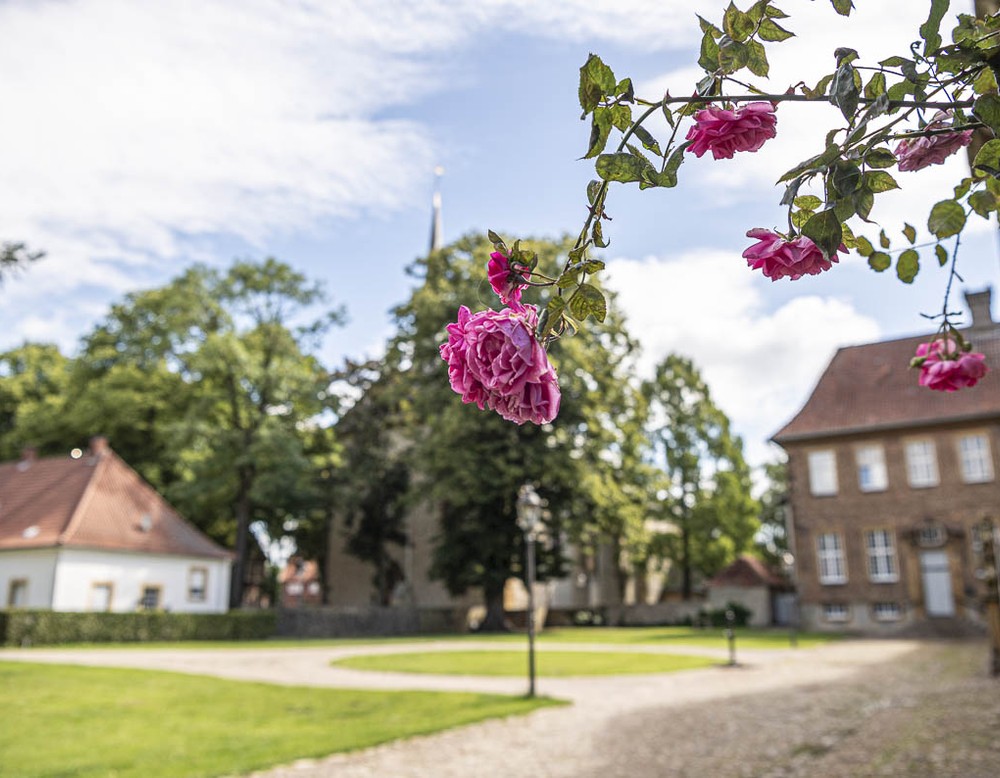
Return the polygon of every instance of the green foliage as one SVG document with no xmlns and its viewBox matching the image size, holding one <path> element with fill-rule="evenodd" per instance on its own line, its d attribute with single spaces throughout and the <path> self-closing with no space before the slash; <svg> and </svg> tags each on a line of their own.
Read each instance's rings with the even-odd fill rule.
<svg viewBox="0 0 1000 778">
<path fill-rule="evenodd" d="M 233 611 L 223 614 L 199 614 L 156 612 L 113 613 L 105 612 L 61 612 L 46 610 L 15 610 L 7 610 L 0 622 L 0 645 L 17 646 L 31 646 L 79 643 L 106 643 L 211 640 L 259 640 L 274 636 L 276 627 L 275 611 Z"/>
<path fill-rule="evenodd" d="M 669 354 L 657 368 L 655 378 L 643 384 L 643 393 L 650 407 L 647 432 L 651 449 L 652 463 L 659 471 L 657 517 L 675 526 L 677 532 L 661 536 L 659 545 L 660 553 L 680 568 L 682 579 L 682 594 L 686 600 L 692 593 L 695 572 L 710 576 L 735 559 L 738 554 L 748 549 L 758 528 L 759 506 L 751 495 L 750 470 L 744 459 L 741 439 L 731 433 L 728 418 L 713 402 L 706 384 L 690 360 Z"/>
<path fill-rule="evenodd" d="M 746 627 L 752 617 L 752 610 L 740 603 L 730 601 L 724 607 L 702 611 L 699 616 L 713 627 Z M 733 620 L 731 626 L 728 619 L 728 612 L 733 613 Z"/>
<path fill-rule="evenodd" d="M 45 256 L 44 252 L 32 251 L 22 242 L 15 242 L 5 241 L 0 244 L 0 284 L 13 273 L 24 269 L 29 264 L 39 260 Z"/>
</svg>

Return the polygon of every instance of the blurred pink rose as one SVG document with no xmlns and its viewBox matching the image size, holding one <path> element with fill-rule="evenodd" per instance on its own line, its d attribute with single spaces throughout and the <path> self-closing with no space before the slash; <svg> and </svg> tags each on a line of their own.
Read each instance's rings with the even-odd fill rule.
<svg viewBox="0 0 1000 778">
<path fill-rule="evenodd" d="M 464 403 L 476 403 L 479 408 L 489 407 L 506 419 L 521 424 L 528 420 L 539 425 L 552 421 L 559 411 L 560 394 L 556 372 L 549 362 L 546 352 L 534 335 L 538 310 L 533 306 L 497 311 L 489 309 L 473 314 L 464 306 L 460 306 L 457 322 L 448 325 L 448 342 L 440 346 L 440 354 L 448 364 L 449 379 L 453 390 L 460 394 Z"/>
<path fill-rule="evenodd" d="M 940 164 L 957 151 L 970 143 L 973 133 L 972 129 L 963 131 L 937 134 L 912 138 L 901 141 L 894 151 L 898 161 L 898 170 L 903 172 L 920 170 L 933 164 Z M 939 111 L 926 126 L 924 130 L 938 130 L 946 128 L 951 115 L 947 112 Z"/>
<path fill-rule="evenodd" d="M 521 287 L 528 279 L 526 271 L 522 270 L 515 271 L 511 269 L 509 258 L 500 252 L 492 252 L 487 267 L 488 279 L 492 288 L 504 304 L 516 309 L 521 308 Z"/>
<path fill-rule="evenodd" d="M 764 275 L 774 281 L 785 276 L 795 280 L 805 275 L 816 275 L 831 268 L 833 262 L 839 262 L 836 254 L 829 259 L 824 258 L 822 253 L 812 240 L 803 235 L 790 242 L 777 233 L 761 228 L 755 228 L 747 232 L 747 236 L 759 241 L 745 250 L 742 255 L 752 269 L 761 269 Z M 842 243 L 837 250 L 846 253 L 847 249 Z"/>
<path fill-rule="evenodd" d="M 776 118 L 773 105 L 768 102 L 753 102 L 733 111 L 712 105 L 700 110 L 695 115 L 695 125 L 689 129 L 686 139 L 692 142 L 688 150 L 700 158 L 707 151 L 711 151 L 715 159 L 731 159 L 737 151 L 758 151 L 768 139 L 776 136 Z"/>
<path fill-rule="evenodd" d="M 912 364 L 921 368 L 919 385 L 938 391 L 956 391 L 960 389 L 974 386 L 988 371 L 983 353 L 960 352 L 955 342 L 950 340 L 936 340 L 918 345 L 915 358 Z"/>
</svg>

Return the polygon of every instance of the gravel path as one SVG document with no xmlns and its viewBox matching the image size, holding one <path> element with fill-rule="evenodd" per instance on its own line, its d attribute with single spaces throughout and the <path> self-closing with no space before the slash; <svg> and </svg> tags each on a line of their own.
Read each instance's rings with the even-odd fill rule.
<svg viewBox="0 0 1000 778">
<path fill-rule="evenodd" d="M 529 775 L 545 778 L 644 778 L 742 776 L 761 778 L 891 776 L 994 778 L 1000 774 L 1000 683 L 985 674 L 986 649 L 981 642 L 849 641 L 814 649 L 740 652 L 740 667 L 719 667 L 673 674 L 540 680 L 540 692 L 574 702 L 571 706 L 543 709 L 527 716 L 497 720 L 253 774 L 258 778 L 298 778 L 384 776 L 411 778 Z M 160 669 L 299 685 L 484 691 L 519 694 L 526 690 L 523 679 L 408 675 L 356 671 L 330 667 L 330 659 L 363 653 L 513 647 L 485 642 L 283 649 L 159 650 L 13 650 L 0 652 L 0 659 Z M 552 650 L 600 650 L 599 646 L 559 646 Z M 684 652 L 718 655 L 722 653 L 690 648 Z M 619 652 L 630 648 L 616 645 L 602 648 Z"/>
</svg>

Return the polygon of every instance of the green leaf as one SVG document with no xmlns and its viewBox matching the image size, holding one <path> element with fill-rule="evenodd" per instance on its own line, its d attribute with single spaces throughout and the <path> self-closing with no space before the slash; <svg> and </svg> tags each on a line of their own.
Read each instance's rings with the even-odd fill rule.
<svg viewBox="0 0 1000 778">
<path fill-rule="evenodd" d="M 575 266 L 567 269 L 557 278 L 556 283 L 557 287 L 561 289 L 566 289 L 574 287 L 579 283 L 579 277 L 581 270 L 581 266 Z M 550 304 L 551 307 L 551 299 Z"/>
<path fill-rule="evenodd" d="M 980 190 L 971 194 L 969 198 L 969 203 L 971 207 L 977 214 L 983 218 L 988 219 L 992 211 L 997 210 L 998 202 L 996 197 L 992 192 L 985 190 Z"/>
<path fill-rule="evenodd" d="M 758 29 L 758 36 L 761 40 L 769 42 L 780 42 L 792 37 L 794 37 L 794 33 L 787 31 L 769 18 L 762 21 Z"/>
<path fill-rule="evenodd" d="M 919 257 L 918 252 L 914 249 L 910 248 L 902 252 L 897 259 L 896 268 L 897 275 L 900 280 L 908 284 L 912 283 L 919 271 Z"/>
<path fill-rule="evenodd" d="M 617 82 L 611 69 L 595 54 L 591 54 L 584 65 L 580 69 L 579 100 L 585 116 L 596 108 L 602 99 L 612 94 L 617 86 Z"/>
<path fill-rule="evenodd" d="M 840 160 L 832 169 L 830 176 L 830 180 L 834 190 L 839 194 L 845 196 L 849 195 L 857 189 L 862 179 L 861 171 L 857 164 Z"/>
<path fill-rule="evenodd" d="M 927 21 L 919 27 L 920 36 L 924 41 L 923 55 L 927 57 L 938 49 L 941 45 L 940 26 L 941 22 L 948 10 L 950 2 L 949 0 L 931 0 L 931 8 Z"/>
<path fill-rule="evenodd" d="M 973 170 L 981 169 L 988 173 L 991 171 L 1000 170 L 1000 139 L 991 139 L 984 144 L 976 155 L 973 165 Z"/>
<path fill-rule="evenodd" d="M 699 21 L 700 28 L 703 33 L 710 32 L 714 34 L 717 37 L 721 36 L 722 31 L 720 30 L 701 16 L 696 14 Z"/>
<path fill-rule="evenodd" d="M 913 95 L 916 87 L 911 83 L 907 81 L 901 81 L 889 87 L 887 94 L 889 100 L 894 101 L 903 100 L 908 95 Z"/>
<path fill-rule="evenodd" d="M 719 40 L 719 67 L 726 73 L 733 73 L 741 69 L 747 65 L 749 60 L 749 50 L 746 45 L 735 40 L 726 35 Z"/>
<path fill-rule="evenodd" d="M 640 125 L 636 125 L 633 130 L 633 134 L 637 137 L 646 149 L 658 156 L 663 156 L 657 141 L 650 132 Z"/>
<path fill-rule="evenodd" d="M 840 47 L 835 50 L 834 55 L 838 66 L 856 61 L 859 57 L 858 53 L 855 49 L 847 47 Z"/>
<path fill-rule="evenodd" d="M 739 10 L 731 1 L 725 12 L 723 20 L 723 28 L 727 35 L 735 41 L 742 42 L 746 40 L 754 30 L 754 22 L 747 14 Z"/>
<path fill-rule="evenodd" d="M 595 219 L 592 230 L 592 239 L 595 247 L 600 248 L 608 248 L 609 243 L 604 240 L 602 224 L 601 219 Z"/>
<path fill-rule="evenodd" d="M 878 62 L 884 67 L 900 67 L 905 64 L 912 63 L 912 61 L 900 56 L 895 55 Z"/>
<path fill-rule="evenodd" d="M 677 172 L 680 166 L 685 161 L 685 156 L 684 152 L 691 142 L 685 141 L 676 148 L 672 153 L 666 164 L 661 172 L 657 172 L 649 179 L 654 185 L 668 188 L 676 186 L 678 181 Z"/>
<path fill-rule="evenodd" d="M 940 244 L 935 245 L 935 254 L 940 266 L 944 266 L 948 261 L 948 255 L 946 249 Z"/>
<path fill-rule="evenodd" d="M 506 252 L 506 246 L 502 238 L 498 234 L 491 230 L 488 230 L 488 238 L 491 243 L 499 250 Z"/>
<path fill-rule="evenodd" d="M 596 287 L 590 284 L 581 284 L 570 298 L 568 305 L 571 315 L 580 320 L 584 319 L 589 315 L 593 315 L 595 319 L 601 322 L 605 320 L 607 312 L 607 303 L 603 293 Z"/>
<path fill-rule="evenodd" d="M 871 268 L 877 272 L 883 272 L 891 266 L 891 258 L 887 253 L 880 251 L 875 251 L 870 255 L 868 257 L 868 263 Z"/>
<path fill-rule="evenodd" d="M 815 88 L 811 89 L 803 85 L 801 89 L 804 94 L 811 99 L 817 99 L 825 95 L 828 87 L 832 80 L 835 74 L 828 74 L 820 79 Z"/>
<path fill-rule="evenodd" d="M 976 99 L 972 109 L 973 114 L 988 127 L 993 132 L 994 136 L 1000 136 L 1000 98 L 995 94 L 985 94 Z"/>
<path fill-rule="evenodd" d="M 747 67 L 753 74 L 763 78 L 767 78 L 769 71 L 769 65 L 764 46 L 759 42 L 755 40 L 751 40 L 747 43 L 748 55 Z"/>
<path fill-rule="evenodd" d="M 622 132 L 626 132 L 631 125 L 632 121 L 632 115 L 630 106 L 622 104 L 617 104 L 610 107 L 611 120 L 613 125 Z"/>
<path fill-rule="evenodd" d="M 879 193 L 899 188 L 898 184 L 892 176 L 884 171 L 879 170 L 867 171 L 864 175 L 864 185 L 874 193 Z"/>
<path fill-rule="evenodd" d="M 598 194 L 603 184 L 603 182 L 597 180 L 593 180 L 588 183 L 587 192 L 588 201 L 591 206 L 595 205 Z"/>
<path fill-rule="evenodd" d="M 889 249 L 891 244 L 890 241 L 884 230 L 880 230 L 879 243 L 882 249 Z"/>
<path fill-rule="evenodd" d="M 989 67 L 983 67 L 973 83 L 973 90 L 975 94 L 980 95 L 995 92 L 998 87 L 996 78 L 992 71 Z"/>
<path fill-rule="evenodd" d="M 603 152 L 607 144 L 612 125 L 611 113 L 608 108 L 599 106 L 593 110 L 591 133 L 588 150 L 584 158 L 592 158 Z"/>
<path fill-rule="evenodd" d="M 953 199 L 958 200 L 964 197 L 969 191 L 974 181 L 974 179 L 968 177 L 965 178 L 957 185 L 953 188 L 954 195 Z M 987 180 L 993 180 L 992 178 Z"/>
<path fill-rule="evenodd" d="M 626 78 L 618 83 L 614 91 L 617 96 L 624 102 L 634 102 L 634 88 L 631 78 Z"/>
<path fill-rule="evenodd" d="M 945 200 L 937 203 L 932 207 L 928 220 L 928 230 L 940 239 L 955 235 L 962 231 L 966 222 L 966 215 L 962 206 L 954 200 Z"/>
<path fill-rule="evenodd" d="M 634 182 L 642 180 L 643 170 L 649 163 L 636 157 L 632 154 L 619 152 L 612 154 L 603 154 L 598 157 L 596 163 L 597 174 L 605 181 Z"/>
<path fill-rule="evenodd" d="M 845 16 L 849 16 L 851 11 L 854 7 L 853 0 L 831 0 L 832 5 L 838 14 Z"/>
<path fill-rule="evenodd" d="M 814 211 L 822 204 L 822 200 L 820 198 L 813 195 L 806 195 L 794 198 L 794 205 L 800 209 Z"/>
<path fill-rule="evenodd" d="M 832 208 L 838 220 L 842 222 L 846 221 L 855 215 L 855 208 L 853 196 L 847 196 L 831 201 Z"/>
<path fill-rule="evenodd" d="M 852 200 L 855 211 L 860 218 L 867 221 L 874 204 L 874 193 L 868 188 L 862 185 L 852 196 Z"/>
<path fill-rule="evenodd" d="M 548 303 L 544 312 L 548 314 L 547 320 L 539 323 L 538 337 L 543 337 L 556 325 L 561 318 L 566 308 L 566 301 L 563 296 L 555 295 L 550 298 Z"/>
<path fill-rule="evenodd" d="M 868 99 L 874 99 L 886 93 L 886 81 L 884 73 L 878 70 L 872 77 L 864 89 L 864 96 Z"/>
<path fill-rule="evenodd" d="M 843 233 L 841 223 L 832 209 L 827 209 L 816 214 L 810 218 L 802 228 L 802 234 L 811 239 L 828 259 L 836 252 L 841 243 Z"/>
<path fill-rule="evenodd" d="M 864 154 L 864 162 L 869 167 L 878 169 L 891 167 L 897 163 L 896 156 L 887 148 L 881 147 L 877 147 L 871 149 Z"/>
<path fill-rule="evenodd" d="M 902 231 L 904 235 L 912 246 L 915 242 L 916 236 L 916 231 L 914 227 L 908 223 L 904 223 Z"/>
<path fill-rule="evenodd" d="M 583 264 L 582 268 L 584 272 L 592 274 L 604 269 L 605 269 L 605 261 L 594 259 L 588 259 Z"/>
<path fill-rule="evenodd" d="M 875 253 L 875 249 L 869 240 L 863 236 L 857 236 L 856 239 L 858 253 L 864 257 L 870 257 Z"/>
<path fill-rule="evenodd" d="M 838 157 L 840 153 L 840 146 L 834 143 L 830 143 L 822 154 L 813 157 L 797 165 L 782 175 L 777 183 L 782 183 L 796 177 L 800 174 L 806 171 L 817 170 L 824 167 Z"/>
<path fill-rule="evenodd" d="M 844 117 L 850 122 L 856 114 L 860 98 L 859 91 L 856 81 L 856 71 L 848 61 L 839 66 L 831 83 L 830 98 L 832 104 L 839 108 Z"/>
</svg>

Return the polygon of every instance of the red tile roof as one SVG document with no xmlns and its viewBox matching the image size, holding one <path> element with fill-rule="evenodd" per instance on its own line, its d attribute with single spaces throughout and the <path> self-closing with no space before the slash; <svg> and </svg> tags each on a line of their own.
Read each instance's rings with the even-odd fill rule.
<svg viewBox="0 0 1000 778">
<path fill-rule="evenodd" d="M 0 549 L 21 549 L 59 546 L 92 548 L 143 553 L 225 558 L 232 555 L 185 520 L 146 482 L 98 438 L 90 452 L 76 458 L 68 457 L 37 459 L 29 457 L 21 461 L 0 464 Z"/>
<path fill-rule="evenodd" d="M 980 329 L 966 336 L 971 340 L 974 350 L 985 354 L 989 372 L 976 386 L 955 392 L 939 392 L 918 386 L 918 370 L 908 368 L 909 361 L 914 355 L 918 344 L 931 340 L 929 335 L 913 337 L 839 349 L 826 369 L 805 405 L 796 416 L 773 436 L 773 440 L 782 443 L 856 432 L 1000 417 L 1000 326 L 988 330 Z"/>
<path fill-rule="evenodd" d="M 789 587 L 789 582 L 779 576 L 772 571 L 759 559 L 747 556 L 742 556 L 709 580 L 708 586 L 717 586 L 754 587 L 763 586 L 781 588 Z"/>
</svg>

